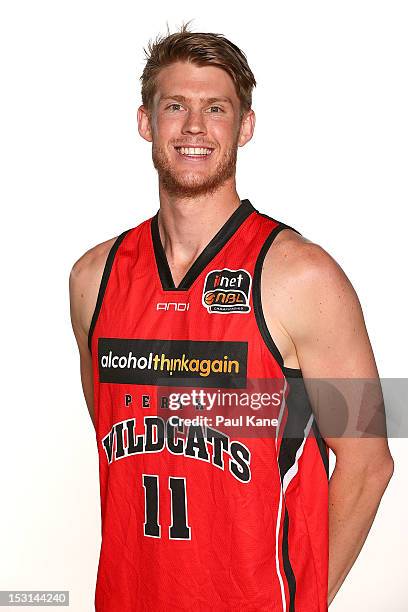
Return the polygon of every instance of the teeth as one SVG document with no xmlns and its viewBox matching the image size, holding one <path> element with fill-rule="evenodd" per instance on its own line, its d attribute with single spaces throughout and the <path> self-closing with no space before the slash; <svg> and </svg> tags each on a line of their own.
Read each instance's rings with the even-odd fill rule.
<svg viewBox="0 0 408 612">
<path fill-rule="evenodd" d="M 207 148 L 201 148 L 183 147 L 179 147 L 178 150 L 182 155 L 208 155 L 210 154 L 212 150 Z"/>
</svg>

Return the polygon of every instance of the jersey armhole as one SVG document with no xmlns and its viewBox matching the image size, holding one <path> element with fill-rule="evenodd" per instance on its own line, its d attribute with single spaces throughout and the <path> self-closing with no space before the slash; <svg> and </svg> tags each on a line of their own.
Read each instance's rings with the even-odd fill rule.
<svg viewBox="0 0 408 612">
<path fill-rule="evenodd" d="M 91 353 L 92 353 L 92 338 L 96 323 L 102 306 L 103 300 L 110 275 L 115 257 L 119 247 L 125 237 L 130 230 L 126 230 L 117 237 L 110 250 L 107 257 L 104 268 L 100 284 L 95 308 L 93 314 L 88 334 L 88 346 Z"/>
<path fill-rule="evenodd" d="M 263 339 L 267 347 L 280 366 L 285 378 L 303 378 L 301 369 L 286 367 L 282 356 L 271 335 L 266 323 L 261 300 L 261 276 L 263 264 L 268 250 L 278 234 L 285 229 L 290 229 L 301 235 L 299 231 L 292 227 L 281 222 L 277 222 L 278 224 L 270 233 L 266 239 L 258 255 L 255 265 L 252 294 L 254 307 L 254 312 L 257 325 Z M 264 214 L 263 216 L 275 221 L 276 220 Z"/>
</svg>

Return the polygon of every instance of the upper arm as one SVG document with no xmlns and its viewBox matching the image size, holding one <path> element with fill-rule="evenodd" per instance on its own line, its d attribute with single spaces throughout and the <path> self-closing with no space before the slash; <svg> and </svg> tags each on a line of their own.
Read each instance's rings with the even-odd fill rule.
<svg viewBox="0 0 408 612">
<path fill-rule="evenodd" d="M 79 350 L 81 380 L 85 398 L 92 419 L 94 423 L 93 390 L 92 357 L 88 345 L 88 336 L 92 318 L 95 309 L 102 276 L 108 254 L 115 238 L 94 247 L 84 254 L 74 265 L 70 273 L 69 281 L 70 309 L 72 326 Z"/>
<path fill-rule="evenodd" d="M 318 244 L 308 243 L 299 247 L 299 252 L 292 263 L 288 290 L 294 294 L 286 317 L 283 312 L 285 326 L 294 341 L 303 376 L 307 378 L 321 377 L 340 378 L 370 378 L 379 377 L 361 306 L 357 295 L 351 283 L 337 262 L 322 248 Z"/>
<path fill-rule="evenodd" d="M 342 463 L 376 473 L 391 462 L 385 431 L 377 428 L 373 437 L 368 435 L 364 428 L 384 416 L 383 398 L 376 364 L 359 299 L 351 283 L 337 262 L 319 245 L 312 243 L 297 242 L 293 254 L 289 257 L 286 290 L 288 298 L 281 314 L 281 322 L 294 343 L 299 363 L 312 406 L 317 414 L 318 424 L 327 443 Z M 338 410 L 343 410 L 342 423 L 338 421 Z M 370 393 L 364 393 L 370 387 Z"/>
</svg>

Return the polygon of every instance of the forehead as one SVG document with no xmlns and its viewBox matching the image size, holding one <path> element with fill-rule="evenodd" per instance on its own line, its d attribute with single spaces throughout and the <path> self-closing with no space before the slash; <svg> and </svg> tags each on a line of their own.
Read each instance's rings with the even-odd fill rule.
<svg viewBox="0 0 408 612">
<path fill-rule="evenodd" d="M 215 66 L 198 66 L 189 62 L 176 62 L 161 69 L 156 79 L 156 89 L 154 98 L 157 103 L 161 98 L 171 96 L 183 96 L 186 98 L 218 98 L 225 97 L 230 98 L 233 104 L 239 105 L 239 99 L 232 79 L 226 71 Z"/>
</svg>

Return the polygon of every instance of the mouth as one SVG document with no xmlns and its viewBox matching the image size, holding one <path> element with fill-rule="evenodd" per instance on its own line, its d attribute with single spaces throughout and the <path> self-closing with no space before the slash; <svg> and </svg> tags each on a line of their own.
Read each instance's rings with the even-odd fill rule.
<svg viewBox="0 0 408 612">
<path fill-rule="evenodd" d="M 190 147 L 176 146 L 175 149 L 179 155 L 185 159 L 192 160 L 196 160 L 201 161 L 209 158 L 214 150 L 213 148 L 203 147 Z"/>
</svg>

